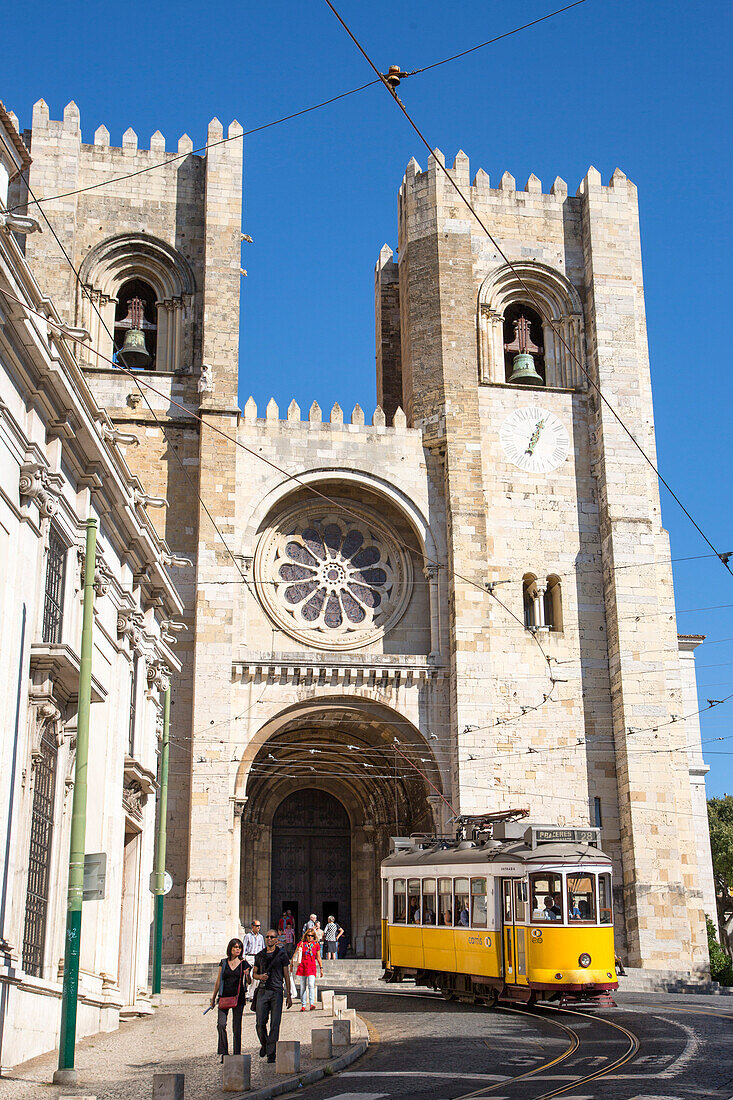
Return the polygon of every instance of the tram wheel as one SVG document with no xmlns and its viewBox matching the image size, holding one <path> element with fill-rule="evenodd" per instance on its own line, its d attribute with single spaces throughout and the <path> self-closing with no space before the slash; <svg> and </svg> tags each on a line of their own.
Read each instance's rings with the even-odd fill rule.
<svg viewBox="0 0 733 1100">
<path fill-rule="evenodd" d="M 441 990 L 443 998 L 447 1001 L 451 1001 L 455 1000 L 455 995 L 452 989 L 444 988 Z"/>
</svg>

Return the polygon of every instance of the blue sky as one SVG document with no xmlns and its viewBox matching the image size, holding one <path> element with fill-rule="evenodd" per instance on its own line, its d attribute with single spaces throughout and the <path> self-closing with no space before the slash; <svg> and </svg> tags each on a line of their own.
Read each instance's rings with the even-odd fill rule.
<svg viewBox="0 0 733 1100">
<path fill-rule="evenodd" d="M 714 2 L 587 0 L 582 6 L 491 47 L 403 83 L 400 93 L 429 140 L 451 159 L 460 147 L 496 181 L 508 169 L 521 187 L 533 171 L 547 187 L 560 174 L 573 192 L 591 162 L 607 181 L 617 164 L 639 186 L 649 331 L 660 469 L 718 549 L 733 550 L 728 484 L 731 400 L 729 198 L 732 161 L 728 133 L 730 8 Z M 261 408 L 273 395 L 283 409 L 294 396 L 304 410 L 311 404 L 374 407 L 373 263 L 383 242 L 396 243 L 396 195 L 405 166 L 413 154 L 424 167 L 426 154 L 382 88 L 372 87 L 322 110 L 245 139 L 244 230 L 255 239 L 243 252 L 241 399 L 253 394 Z M 103 122 L 118 146 L 128 125 L 136 129 L 142 147 L 158 127 L 172 149 L 184 131 L 200 146 L 212 115 L 251 128 L 368 81 L 372 74 L 322 0 L 280 0 L 269 4 L 163 3 L 127 10 L 110 5 L 42 0 L 13 9 L 13 42 L 24 47 L 5 51 L 0 97 L 29 126 L 32 102 L 43 96 L 57 118 L 71 98 L 80 106 L 84 140 Z M 341 12 L 381 67 L 418 68 L 560 7 L 563 0 L 440 4 L 342 0 Z M 698 657 L 701 701 L 733 693 L 733 577 L 710 557 L 674 563 L 680 630 L 709 636 Z M 709 793 L 733 792 L 733 699 L 703 718 Z M 710 552 L 696 531 L 663 491 L 663 513 L 675 560 Z"/>
</svg>

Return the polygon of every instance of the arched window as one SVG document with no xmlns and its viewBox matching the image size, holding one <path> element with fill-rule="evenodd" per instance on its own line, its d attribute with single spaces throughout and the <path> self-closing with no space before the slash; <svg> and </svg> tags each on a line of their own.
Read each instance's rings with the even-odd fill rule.
<svg viewBox="0 0 733 1100">
<path fill-rule="evenodd" d="M 545 384 L 546 378 L 542 319 L 535 309 L 523 302 L 515 302 L 508 306 L 504 312 L 503 337 L 505 364 L 505 380 L 509 382 L 517 379 L 516 369 L 517 365 L 516 360 L 519 355 L 531 355 L 534 368 L 542 381 L 533 384 Z"/>
<path fill-rule="evenodd" d="M 562 632 L 563 624 L 560 578 L 555 575 L 550 575 L 547 579 L 543 600 L 544 604 L 544 618 L 546 626 L 554 632 Z"/>
<path fill-rule="evenodd" d="M 116 353 L 124 347 L 125 340 L 130 330 L 141 324 L 145 343 L 145 348 L 150 358 L 150 362 L 144 365 L 144 369 L 154 370 L 156 366 L 157 336 L 157 304 L 155 292 L 149 284 L 142 279 L 137 278 L 126 281 L 120 288 L 117 295 L 114 330 Z M 137 319 L 134 303 L 140 302 L 142 318 Z"/>
<path fill-rule="evenodd" d="M 537 578 L 532 574 L 526 574 L 523 579 L 523 594 L 524 624 L 527 629 L 534 630 L 539 626 L 539 617 L 537 613 Z"/>
<path fill-rule="evenodd" d="M 91 335 L 91 342 L 82 349 L 82 362 L 85 367 L 107 369 L 106 358 L 112 358 L 115 348 L 120 349 L 131 326 L 131 303 L 142 302 L 143 328 L 146 349 L 153 361 L 142 368 L 167 373 L 186 373 L 192 370 L 194 358 L 194 311 L 195 285 L 191 267 L 183 255 L 167 243 L 144 233 L 130 233 L 107 239 L 91 250 L 82 262 L 77 317 Z M 135 304 L 132 314 L 139 321 L 140 306 Z"/>
<path fill-rule="evenodd" d="M 516 261 L 511 265 L 502 265 L 487 276 L 479 289 L 477 323 L 479 380 L 482 384 L 504 384 L 508 381 L 517 351 L 512 351 L 508 365 L 506 344 L 511 344 L 515 338 L 515 323 L 522 314 L 529 320 L 529 335 L 538 352 L 530 352 L 535 358 L 537 372 L 548 387 L 573 388 L 586 385 L 581 367 L 584 363 L 583 309 L 579 293 L 564 274 L 548 265 L 533 261 Z"/>
</svg>

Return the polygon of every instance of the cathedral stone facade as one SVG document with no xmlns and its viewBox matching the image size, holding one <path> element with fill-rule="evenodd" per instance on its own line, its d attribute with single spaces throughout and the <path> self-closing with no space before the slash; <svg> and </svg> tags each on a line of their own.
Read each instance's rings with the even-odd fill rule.
<svg viewBox="0 0 733 1100">
<path fill-rule="evenodd" d="M 80 353 L 88 383 L 115 426 L 141 440 L 127 460 L 151 492 L 169 500 L 158 529 L 178 561 L 172 570 L 188 631 L 178 636 L 168 830 L 172 890 L 165 902 L 167 960 L 208 963 L 243 922 L 274 919 L 282 908 L 338 916 L 357 955 L 377 955 L 380 899 L 378 870 L 392 834 L 449 830 L 451 815 L 527 808 L 537 822 L 601 826 L 603 847 L 615 860 L 618 951 L 632 966 L 703 973 L 707 964 L 704 912 L 714 913 L 709 847 L 698 829 L 704 820 L 704 772 L 697 723 L 681 721 L 694 697 L 694 638 L 678 639 L 669 549 L 654 473 L 630 437 L 655 456 L 636 190 L 618 169 L 606 186 L 592 167 L 573 196 L 559 178 L 547 194 L 533 175 L 521 191 L 507 172 L 494 189 L 483 170 L 470 182 L 468 159 L 460 152 L 450 172 L 512 262 L 508 266 L 444 175 L 437 150 L 424 169 L 411 160 L 399 192 L 399 262 L 385 245 L 375 268 L 378 409 L 367 419 L 363 411 L 237 404 L 242 168 L 241 127 L 210 123 L 206 156 L 196 156 L 186 135 L 170 154 L 160 133 L 143 150 L 131 129 L 115 149 L 104 126 L 83 144 L 75 104 L 56 122 L 42 100 L 24 137 L 32 156 L 30 184 L 56 227 L 98 311 L 91 307 L 49 233 L 28 236 L 25 255 L 61 312 L 92 329 L 92 344 Z M 132 299 L 141 303 L 148 364 L 130 377 L 109 361 L 122 342 Z M 600 401 L 589 376 L 623 420 Z"/>
</svg>

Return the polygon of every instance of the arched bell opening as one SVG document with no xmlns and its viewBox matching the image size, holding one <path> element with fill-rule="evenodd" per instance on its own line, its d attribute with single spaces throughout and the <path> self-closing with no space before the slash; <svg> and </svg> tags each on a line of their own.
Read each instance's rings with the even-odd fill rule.
<svg viewBox="0 0 733 1100">
<path fill-rule="evenodd" d="M 246 761 L 245 797 L 241 823 L 240 916 L 245 928 L 255 916 L 268 924 L 281 916 L 283 906 L 297 912 L 298 930 L 310 912 L 317 912 L 321 920 L 333 914 L 343 926 L 350 953 L 359 957 L 378 957 L 380 941 L 380 863 L 389 853 L 391 836 L 434 832 L 441 815 L 433 809 L 441 784 L 438 763 L 417 730 L 408 723 L 381 721 L 367 709 L 340 702 L 325 706 L 320 699 L 274 725 Z"/>
</svg>

